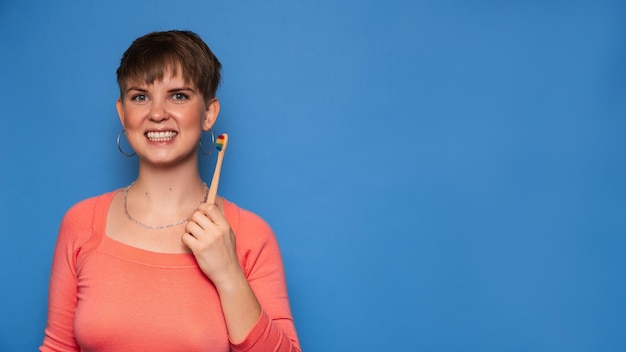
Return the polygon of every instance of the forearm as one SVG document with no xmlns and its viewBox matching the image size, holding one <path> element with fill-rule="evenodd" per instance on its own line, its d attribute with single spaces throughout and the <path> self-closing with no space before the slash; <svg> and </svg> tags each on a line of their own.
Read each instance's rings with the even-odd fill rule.
<svg viewBox="0 0 626 352">
<path fill-rule="evenodd" d="M 292 352 L 300 352 L 296 339 L 290 316 L 287 321 L 282 318 L 275 322 L 271 316 L 262 307 L 245 274 L 240 270 L 224 279 L 213 281 L 219 294 L 231 347 L 235 351 Z M 286 334 L 287 330 L 292 332 L 293 338 Z"/>
<path fill-rule="evenodd" d="M 268 224 L 253 213 L 231 208 L 229 214 L 243 216 L 230 218 L 230 223 L 234 224 L 233 232 L 237 234 L 237 261 L 231 260 L 210 277 L 219 294 L 233 352 L 288 352 L 299 351 L 298 340 L 289 306 L 283 267 L 278 244 Z"/>
<path fill-rule="evenodd" d="M 231 278 L 215 284 L 220 297 L 221 306 L 224 315 L 229 338 L 235 344 L 242 342 L 247 336 L 257 322 L 261 314 L 262 309 L 242 270 L 238 270 Z"/>
</svg>

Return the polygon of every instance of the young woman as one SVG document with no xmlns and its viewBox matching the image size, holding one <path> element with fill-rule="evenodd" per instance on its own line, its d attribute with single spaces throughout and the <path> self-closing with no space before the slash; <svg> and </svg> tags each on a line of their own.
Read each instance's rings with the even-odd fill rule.
<svg viewBox="0 0 626 352">
<path fill-rule="evenodd" d="M 79 202 L 68 211 L 62 221 L 53 261 L 49 297 L 48 321 L 41 351 L 300 351 L 288 300 L 281 257 L 273 231 L 261 218 L 220 197 L 212 204 L 206 202 L 208 187 L 199 176 L 198 149 L 202 133 L 210 131 L 219 114 L 220 106 L 215 94 L 220 81 L 221 64 L 200 37 L 189 31 L 152 32 L 135 40 L 123 55 L 117 74 L 120 91 L 117 108 L 123 131 L 139 160 L 138 178 L 127 187 Z"/>
</svg>

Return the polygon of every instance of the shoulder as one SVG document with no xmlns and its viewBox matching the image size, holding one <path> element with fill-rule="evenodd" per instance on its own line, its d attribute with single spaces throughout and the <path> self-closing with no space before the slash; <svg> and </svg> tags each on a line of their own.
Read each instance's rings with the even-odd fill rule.
<svg viewBox="0 0 626 352">
<path fill-rule="evenodd" d="M 81 200 L 70 207 L 64 215 L 63 222 L 84 222 L 93 220 L 87 215 L 92 215 L 96 210 L 97 206 L 104 202 L 110 202 L 115 193 L 114 191 Z"/>
<path fill-rule="evenodd" d="M 224 207 L 225 215 L 230 224 L 237 239 L 238 246 L 243 245 L 247 247 L 251 246 L 252 247 L 262 246 L 268 243 L 275 243 L 275 238 L 274 233 L 270 225 L 259 215 L 249 210 L 240 207 L 234 203 L 224 199 Z"/>
<path fill-rule="evenodd" d="M 224 206 L 225 216 L 229 222 L 235 235 L 238 256 L 243 270 L 249 280 L 262 277 L 282 272 L 282 259 L 278 242 L 271 227 L 265 220 L 255 213 L 242 208 L 224 199 Z"/>
<path fill-rule="evenodd" d="M 99 217 L 106 218 L 106 210 L 115 193 L 115 191 L 84 199 L 76 203 L 67 210 L 62 220 L 59 233 L 60 236 L 66 236 L 78 241 L 85 240 L 91 232 L 94 223 Z M 100 211 L 101 207 L 105 211 Z"/>
</svg>

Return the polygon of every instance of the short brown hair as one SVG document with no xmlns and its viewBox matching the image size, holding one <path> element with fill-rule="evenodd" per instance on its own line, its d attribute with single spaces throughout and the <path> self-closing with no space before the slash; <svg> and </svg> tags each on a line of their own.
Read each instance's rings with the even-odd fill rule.
<svg viewBox="0 0 626 352">
<path fill-rule="evenodd" d="M 175 75 L 177 69 L 181 68 L 183 77 L 187 83 L 193 83 L 202 94 L 207 103 L 214 98 L 221 79 L 221 64 L 207 45 L 196 33 L 189 31 L 172 30 L 161 32 L 152 32 L 136 39 L 124 53 L 117 71 L 117 80 L 120 91 L 120 97 L 123 99 L 127 84 L 131 82 L 139 82 L 151 84 L 156 80 L 161 80 L 169 69 Z"/>
</svg>

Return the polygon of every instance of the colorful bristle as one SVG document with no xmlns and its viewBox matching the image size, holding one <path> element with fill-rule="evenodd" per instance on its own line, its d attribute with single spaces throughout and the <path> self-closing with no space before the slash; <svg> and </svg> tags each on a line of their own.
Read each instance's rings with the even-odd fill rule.
<svg viewBox="0 0 626 352">
<path fill-rule="evenodd" d="M 219 136 L 218 137 L 216 141 L 216 148 L 219 152 L 220 151 L 223 149 L 225 141 L 225 137 L 223 134 Z"/>
</svg>

